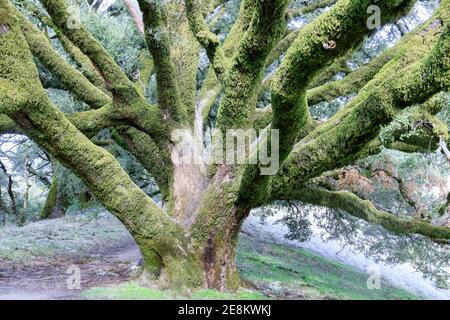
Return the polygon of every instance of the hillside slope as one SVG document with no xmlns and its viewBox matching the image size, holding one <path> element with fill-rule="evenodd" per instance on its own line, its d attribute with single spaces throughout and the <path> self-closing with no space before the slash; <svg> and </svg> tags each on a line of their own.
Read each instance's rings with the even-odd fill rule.
<svg viewBox="0 0 450 320">
<path fill-rule="evenodd" d="M 158 290 L 142 286 L 139 280 L 135 279 L 139 256 L 139 252 L 126 231 L 114 217 L 107 213 L 89 212 L 91 213 L 32 223 L 21 228 L 7 227 L 0 229 L 0 299 L 155 299 L 182 298 L 178 293 Z M 366 285 L 368 276 L 356 269 L 320 256 L 308 250 L 262 241 L 251 234 L 241 234 L 238 255 L 238 264 L 243 280 L 243 288 L 234 295 L 220 293 L 212 290 L 203 290 L 191 293 L 192 299 L 217 299 L 221 298 L 258 299 L 266 298 L 297 299 L 415 299 L 419 297 L 383 282 L 380 290 L 369 290 Z M 75 265 L 80 268 L 81 282 L 81 290 L 71 290 L 67 289 L 68 268 Z"/>
</svg>

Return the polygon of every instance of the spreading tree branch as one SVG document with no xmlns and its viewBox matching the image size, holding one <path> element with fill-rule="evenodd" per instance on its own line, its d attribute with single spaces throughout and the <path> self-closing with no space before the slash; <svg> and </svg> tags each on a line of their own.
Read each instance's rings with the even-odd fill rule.
<svg viewBox="0 0 450 320">
<path fill-rule="evenodd" d="M 450 53 L 450 38 L 449 19 L 447 13 L 450 9 L 450 1 L 445 1 L 432 19 L 422 27 L 422 32 L 410 40 L 408 50 L 404 50 L 400 53 L 369 83 L 361 90 L 359 95 L 345 108 L 329 120 L 317 128 L 301 141 L 296 146 L 272 184 L 273 192 L 281 192 L 281 188 L 295 188 L 309 179 L 325 171 L 350 163 L 367 144 L 372 142 L 379 132 L 380 125 L 389 123 L 401 111 L 403 106 L 422 102 L 434 94 L 448 88 L 448 80 L 446 76 L 450 67 L 449 61 L 445 59 Z M 417 62 L 413 58 L 422 55 L 424 47 L 430 53 Z M 444 24 L 437 26 L 434 22 L 437 18 Z"/>
<path fill-rule="evenodd" d="M 31 54 L 14 14 L 10 9 L 8 0 L 0 0 L 0 24 L 8 26 L 8 30 L 0 38 L 0 61 L 8 60 L 8 66 L 2 65 L 1 79 L 6 78 L 16 86 L 23 89 L 15 93 L 28 101 L 18 110 L 9 108 L 4 104 L 8 102 L 0 98 L 0 108 L 8 110 L 7 115 L 19 125 L 23 131 L 65 166 L 74 172 L 106 207 L 111 212 L 121 220 L 134 235 L 137 243 L 149 250 L 143 252 L 144 263 L 149 270 L 164 266 L 170 269 L 171 263 L 174 259 L 180 261 L 180 257 L 186 257 L 186 251 L 189 251 L 183 230 L 138 187 L 132 181 L 119 164 L 108 152 L 96 146 L 75 128 L 71 123 L 50 101 L 41 85 Z M 190 262 L 182 258 L 177 267 L 188 268 Z"/>
<path fill-rule="evenodd" d="M 111 98 L 95 86 L 80 72 L 76 70 L 67 62 L 59 54 L 53 47 L 45 35 L 29 22 L 19 11 L 15 10 L 16 16 L 20 19 L 22 31 L 34 56 L 36 56 L 53 75 L 57 77 L 59 81 L 76 94 L 78 98 L 94 108 L 100 107 L 110 102 Z"/>
<path fill-rule="evenodd" d="M 216 77 L 221 81 L 223 81 L 224 74 L 227 69 L 227 65 L 225 55 L 222 49 L 219 38 L 213 33 L 209 29 L 204 19 L 202 12 L 202 2 L 199 0 L 185 0 L 186 12 L 190 27 L 197 40 L 205 49 L 208 57 L 213 67 Z"/>
<path fill-rule="evenodd" d="M 155 0 L 138 0 L 139 5 L 142 12 L 145 31 L 145 37 L 148 48 L 152 56 L 156 75 L 157 87 L 157 98 L 159 106 L 167 116 L 179 122 L 183 122 L 187 119 L 185 106 L 182 105 L 173 62 L 171 50 L 171 46 L 169 36 L 169 31 L 166 24 L 166 15 L 164 5 Z"/>
<path fill-rule="evenodd" d="M 11 203 L 11 208 L 12 212 L 16 218 L 17 222 L 18 220 L 18 213 L 16 200 L 15 195 L 13 189 L 13 184 L 14 182 L 11 174 L 9 174 L 6 167 L 0 159 L 0 168 L 6 176 L 8 179 L 8 185 L 7 190 Z"/>
<path fill-rule="evenodd" d="M 392 214 L 376 208 L 370 201 L 362 199 L 348 191 L 331 191 L 321 188 L 312 187 L 310 188 L 303 188 L 296 190 L 289 194 L 282 195 L 280 199 L 291 200 L 299 200 L 306 203 L 322 206 L 329 208 L 344 210 L 347 213 L 370 223 L 377 224 L 390 231 L 400 235 L 419 234 L 438 241 L 450 239 L 450 228 L 446 227 L 433 225 L 426 221 L 414 219 L 406 219 L 397 217 Z"/>
<path fill-rule="evenodd" d="M 226 77 L 225 81 L 224 92 L 217 116 L 217 127 L 221 129 L 234 128 L 244 128 L 251 125 L 253 114 L 255 110 L 256 98 L 260 88 L 267 57 L 272 49 L 283 35 L 286 25 L 284 18 L 285 9 L 287 5 L 287 1 L 283 0 L 266 0 L 255 2 L 255 12 L 247 31 L 243 36 Z"/>
<path fill-rule="evenodd" d="M 361 41 L 365 35 L 372 31 L 368 29 L 365 12 L 371 1 L 361 1 L 357 2 L 341 0 L 330 10 L 311 23 L 302 28 L 297 38 L 288 50 L 283 61 L 274 76 L 270 84 L 272 108 L 272 121 L 271 128 L 279 130 L 279 155 L 281 164 L 291 152 L 294 145 L 298 140 L 298 136 L 301 129 L 312 122 L 306 98 L 306 93 L 312 79 L 331 62 L 338 57 L 342 56 Z M 249 205 L 262 201 L 267 192 L 271 177 L 260 175 L 259 165 L 247 165 L 244 175 L 243 184 L 241 188 L 241 201 Z M 405 0 L 400 3 L 396 1 L 389 1 L 383 5 L 384 23 L 396 18 L 407 10 L 414 1 Z M 311 155 L 300 153 L 311 161 L 315 154 L 319 157 L 322 152 L 312 151 Z M 250 186 L 259 190 L 252 193 L 248 192 Z M 330 28 L 330 25 L 339 26 L 339 28 Z M 343 130 L 344 135 L 348 133 Z"/>
<path fill-rule="evenodd" d="M 139 9 L 139 7 L 136 7 L 131 0 L 124 0 L 125 4 L 127 7 L 140 33 L 144 36 L 145 36 L 144 24 L 143 21 L 142 14 Z"/>
</svg>

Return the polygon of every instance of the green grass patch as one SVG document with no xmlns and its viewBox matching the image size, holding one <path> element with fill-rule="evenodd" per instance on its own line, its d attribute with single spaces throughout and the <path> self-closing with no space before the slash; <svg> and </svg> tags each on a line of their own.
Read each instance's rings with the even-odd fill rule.
<svg viewBox="0 0 450 320">
<path fill-rule="evenodd" d="M 238 253 L 238 265 L 241 276 L 260 286 L 269 287 L 276 285 L 276 291 L 283 293 L 283 289 L 287 289 L 302 292 L 305 299 L 374 299 L 378 300 L 413 299 L 421 298 L 404 290 L 394 287 L 382 280 L 380 289 L 368 289 L 367 282 L 369 275 L 347 265 L 322 257 L 302 248 L 294 248 L 276 244 L 257 242 L 242 233 Z"/>
<path fill-rule="evenodd" d="M 268 299 L 267 295 L 274 298 L 289 298 L 286 293 L 298 295 L 293 298 L 310 299 L 357 299 L 372 300 L 419 299 L 421 298 L 404 290 L 394 287 L 382 280 L 380 289 L 370 290 L 367 286 L 368 275 L 344 264 L 325 258 L 305 249 L 289 247 L 271 243 L 263 243 L 242 234 L 239 244 L 238 257 L 238 265 L 241 276 L 246 280 L 259 288 L 264 292 L 242 288 L 235 293 L 221 292 L 216 290 L 208 289 L 193 291 L 188 298 L 175 291 L 161 291 L 143 287 L 136 283 L 127 283 L 109 287 L 99 287 L 82 291 L 81 297 L 88 299 L 117 299 L 121 300 L 136 299 L 183 299 L 206 300 L 253 300 Z"/>
<path fill-rule="evenodd" d="M 211 289 L 203 289 L 192 292 L 191 296 L 183 296 L 176 292 L 166 291 L 161 291 L 149 288 L 143 287 L 134 282 L 130 282 L 114 286 L 104 287 L 96 287 L 85 290 L 81 292 L 80 297 L 86 299 L 97 299 L 120 300 L 153 300 L 176 299 L 210 300 L 256 300 L 267 299 L 266 296 L 259 292 L 242 288 L 234 293 L 222 292 Z"/>
<path fill-rule="evenodd" d="M 245 289 L 241 287 L 236 293 L 232 293 L 222 292 L 216 290 L 210 289 L 206 289 L 200 290 L 193 292 L 191 298 L 197 300 L 263 300 L 268 298 L 265 295 L 259 292 Z"/>
<path fill-rule="evenodd" d="M 135 283 L 124 283 L 116 286 L 104 287 L 96 287 L 82 291 L 80 295 L 81 298 L 92 299 L 99 299 L 122 300 L 156 300 L 169 299 L 170 295 L 164 291 L 160 291 L 140 286 Z"/>
</svg>

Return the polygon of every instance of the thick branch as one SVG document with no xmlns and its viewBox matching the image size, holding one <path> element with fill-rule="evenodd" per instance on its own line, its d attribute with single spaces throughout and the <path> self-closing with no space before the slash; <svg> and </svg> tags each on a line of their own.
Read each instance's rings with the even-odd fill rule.
<svg viewBox="0 0 450 320">
<path fill-rule="evenodd" d="M 46 37 L 19 12 L 15 10 L 16 15 L 20 19 L 22 31 L 27 41 L 29 47 L 32 52 L 46 67 L 50 72 L 58 78 L 60 82 L 64 84 L 69 89 L 73 91 L 78 97 L 78 98 L 94 108 L 100 107 L 110 102 L 110 97 L 96 87 L 84 76 L 63 59 L 57 51 L 53 47 Z"/>
<path fill-rule="evenodd" d="M 267 57 L 272 49 L 283 35 L 286 25 L 284 18 L 284 14 L 287 3 L 285 0 L 267 0 L 262 2 L 257 1 L 255 5 L 255 12 L 248 29 L 241 41 L 237 52 L 234 58 L 229 71 L 225 80 L 224 95 L 218 111 L 217 120 L 217 127 L 222 129 L 231 128 L 244 128 L 248 126 L 252 123 L 252 116 L 255 110 L 255 104 L 256 94 L 261 85 L 262 77 Z"/>
<path fill-rule="evenodd" d="M 190 27 L 197 40 L 205 49 L 208 57 L 213 67 L 215 73 L 219 80 L 223 81 L 223 76 L 226 71 L 227 67 L 225 55 L 222 49 L 219 38 L 213 33 L 209 29 L 205 22 L 202 12 L 202 2 L 199 0 L 185 0 L 186 12 Z"/>
<path fill-rule="evenodd" d="M 16 125 L 14 121 L 11 120 L 8 116 L 4 114 L 0 114 L 0 135 L 7 134 L 18 134 L 22 132 L 20 128 Z"/>
<path fill-rule="evenodd" d="M 306 91 L 312 78 L 330 62 L 334 59 L 344 54 L 363 39 L 363 37 L 371 31 L 367 27 L 367 8 L 373 3 L 369 1 L 347 1 L 341 0 L 330 10 L 302 29 L 297 39 L 289 49 L 271 84 L 273 116 L 272 127 L 280 130 L 280 139 L 283 143 L 280 149 L 280 156 L 283 160 L 290 151 L 295 141 L 297 133 L 306 122 L 309 116 L 306 100 Z M 410 7 L 414 1 L 405 0 L 400 2 L 396 1 L 386 1 L 381 8 L 384 23 L 393 19 Z M 330 26 L 340 26 L 337 28 L 330 28 Z"/>
<path fill-rule="evenodd" d="M 245 32 L 248 28 L 254 14 L 255 9 L 253 5 L 253 0 L 241 0 L 239 13 L 235 23 L 232 26 L 222 46 L 228 65 L 231 65 L 231 61 L 239 45 L 239 42 Z M 213 68 L 209 68 L 201 90 L 199 94 L 199 106 L 202 113 L 203 121 L 207 120 L 211 109 L 218 97 L 222 89 L 222 86 L 215 74 Z"/>
<path fill-rule="evenodd" d="M 157 94 L 158 104 L 165 114 L 176 121 L 180 121 L 186 118 L 185 109 L 181 103 L 179 89 L 177 84 L 175 71 L 171 51 L 169 33 L 166 24 L 165 10 L 162 3 L 152 0 L 138 0 L 139 5 L 143 15 L 143 19 L 145 30 L 145 37 L 148 48 L 153 58 L 157 84 Z"/>
<path fill-rule="evenodd" d="M 110 98 L 95 87 L 70 65 L 56 52 L 43 34 L 32 25 L 21 15 L 22 29 L 25 31 L 30 47 L 35 47 L 37 52 L 43 54 L 40 56 L 50 69 L 67 87 L 70 91 L 74 93 L 84 101 L 94 107 L 99 107 L 103 103 L 107 103 L 99 109 L 76 113 L 68 115 L 69 120 L 82 132 L 88 137 L 92 137 L 102 129 L 118 125 L 122 126 L 127 122 L 140 129 L 150 133 L 158 132 L 158 126 L 161 126 L 157 108 L 147 105 L 141 101 L 140 97 L 132 89 L 129 95 L 128 102 L 133 103 L 133 113 L 130 108 L 119 104 L 111 105 Z M 152 169 L 161 167 L 150 162 L 156 158 L 156 164 L 163 160 L 157 158 L 163 151 L 155 152 L 155 148 L 151 148 L 153 157 L 148 157 L 149 152 L 144 144 L 139 148 L 133 148 L 129 151 L 142 161 L 143 166 L 150 172 L 154 174 L 157 181 L 162 183 L 161 188 L 167 185 L 167 181 L 162 181 L 161 176 L 167 176 L 162 169 L 158 172 Z M 1 119 L 1 133 L 11 133 L 22 132 L 14 122 L 6 116 L 2 114 Z M 18 16 L 20 13 L 10 6 Z M 144 132 L 139 134 L 146 135 Z M 166 165 L 170 168 L 170 164 Z M 116 137 L 120 139 L 124 138 Z"/>
<path fill-rule="evenodd" d="M 121 137 L 124 141 L 127 149 L 133 154 L 142 165 L 154 178 L 164 198 L 169 197 L 169 184 L 172 178 L 172 166 L 169 153 L 162 148 L 158 148 L 158 146 L 149 135 L 132 127 L 120 126 L 117 127 Z"/>
<path fill-rule="evenodd" d="M 71 57 L 75 62 L 83 75 L 93 84 L 98 88 L 106 91 L 105 82 L 101 75 L 95 67 L 90 59 L 61 32 L 55 27 L 55 31 L 62 45 L 65 50 Z"/>
<path fill-rule="evenodd" d="M 354 160 L 367 144 L 378 135 L 380 126 L 389 123 L 400 110 L 396 108 L 421 102 L 436 93 L 449 87 L 447 75 L 450 67 L 447 57 L 450 53 L 450 38 L 449 19 L 450 1 L 443 1 L 437 14 L 424 25 L 420 34 L 411 38 L 407 50 L 402 50 L 360 93 L 347 107 L 315 130 L 308 136 L 297 144 L 288 161 L 281 167 L 281 171 L 272 186 L 275 193 L 289 186 L 295 187 L 300 185 L 310 178 L 314 177 L 325 171 L 347 164 Z M 443 25 L 438 26 L 434 21 L 443 21 Z M 425 57 L 422 52 L 430 52 Z"/>
<path fill-rule="evenodd" d="M 144 26 L 143 21 L 142 15 L 139 9 L 139 7 L 135 6 L 133 2 L 130 0 L 124 0 L 125 3 L 137 27 L 140 33 L 144 36 L 145 34 Z"/>
<path fill-rule="evenodd" d="M 284 53 L 285 53 L 295 40 L 300 32 L 301 28 L 300 28 L 288 33 L 283 39 L 279 41 L 277 45 L 273 48 L 269 55 L 267 59 L 266 67 L 270 66 L 270 65 Z"/>
<path fill-rule="evenodd" d="M 40 217 L 41 219 L 45 219 L 49 218 L 52 214 L 56 205 L 57 205 L 58 197 L 58 181 L 57 176 L 54 172 L 53 174 L 52 181 L 51 181 L 45 203 L 44 204 L 40 211 Z"/>
<path fill-rule="evenodd" d="M 289 194 L 282 196 L 282 199 L 297 200 L 311 204 L 337 209 L 343 210 L 347 213 L 371 223 L 380 225 L 386 229 L 400 235 L 415 234 L 419 234 L 437 240 L 446 240 L 450 239 L 450 228 L 446 227 L 433 225 L 428 222 L 420 220 L 404 219 L 397 217 L 390 213 L 377 209 L 369 200 L 363 200 L 351 192 L 345 191 L 330 191 L 320 188 L 301 188 Z"/>
<path fill-rule="evenodd" d="M 49 17 L 39 8 L 32 2 L 26 2 L 27 10 L 32 12 L 32 15 L 36 17 L 43 24 L 53 29 L 65 50 L 72 58 L 80 69 L 81 73 L 90 81 L 99 88 L 104 88 L 105 85 L 104 80 L 95 68 L 89 58 L 82 53 L 80 49 L 71 42 L 54 24 L 50 17 Z M 20 12 L 16 12 L 21 20 L 22 18 L 24 24 L 31 25 L 26 18 L 22 16 Z"/>
<path fill-rule="evenodd" d="M 287 13 L 287 17 L 290 18 L 296 17 L 302 15 L 309 13 L 311 13 L 319 9 L 322 9 L 335 4 L 338 0 L 320 0 L 310 5 L 288 10 Z"/>
<path fill-rule="evenodd" d="M 313 122 L 309 113 L 306 97 L 306 93 L 309 85 L 314 76 L 336 58 L 343 55 L 354 46 L 359 43 L 370 30 L 367 28 L 365 12 L 370 4 L 370 0 L 357 2 L 340 0 L 332 9 L 301 29 L 297 38 L 288 50 L 284 59 L 274 76 L 270 84 L 272 105 L 272 129 L 279 130 L 279 159 L 282 164 L 291 151 L 298 138 L 301 129 Z M 261 164 L 257 165 L 248 165 L 244 174 L 243 184 L 241 188 L 241 201 L 250 205 L 262 201 L 267 192 L 271 177 L 260 175 Z M 406 0 L 399 4 L 396 0 L 386 3 L 383 8 L 385 22 L 396 17 L 399 13 L 403 13 L 414 1 Z M 322 153 L 315 150 L 303 156 L 310 159 Z M 249 188 L 256 188 L 258 192 L 249 193 Z M 329 26 L 339 26 L 337 29 Z"/>
</svg>

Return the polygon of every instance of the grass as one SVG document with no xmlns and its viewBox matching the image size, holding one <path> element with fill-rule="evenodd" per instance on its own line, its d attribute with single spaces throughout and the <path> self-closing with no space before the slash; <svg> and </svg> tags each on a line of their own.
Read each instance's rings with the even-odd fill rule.
<svg viewBox="0 0 450 320">
<path fill-rule="evenodd" d="M 385 299 L 389 300 L 402 299 L 419 299 L 421 298 L 406 291 L 392 286 L 382 280 L 380 289 L 369 289 L 367 285 L 368 274 L 359 271 L 351 267 L 338 262 L 327 259 L 302 248 L 293 248 L 271 243 L 256 242 L 242 233 L 238 254 L 238 267 L 242 277 L 261 287 L 275 287 L 274 293 L 292 290 L 302 292 L 304 299 L 373 299 L 380 300 Z"/>
<path fill-rule="evenodd" d="M 171 296 L 166 292 L 143 287 L 135 283 L 129 282 L 131 283 L 126 283 L 115 286 L 107 287 L 97 287 L 88 289 L 81 292 L 80 297 L 88 299 L 100 299 L 123 300 L 158 300 L 167 299 Z"/>
<path fill-rule="evenodd" d="M 253 289 L 241 289 L 234 293 L 225 293 L 214 290 L 199 290 L 192 292 L 188 298 L 195 299 L 255 299 L 278 298 L 323 299 L 421 299 L 416 296 L 382 281 L 380 290 L 370 290 L 367 286 L 368 275 L 344 264 L 322 257 L 304 249 L 263 242 L 242 233 L 240 239 L 237 260 L 240 274 L 245 284 Z M 66 260 L 74 256 L 92 256 L 92 247 L 114 250 L 120 245 L 131 240 L 130 235 L 116 219 L 109 215 L 103 214 L 95 219 L 88 215 L 69 216 L 59 219 L 48 220 L 29 224 L 21 228 L 10 226 L 1 229 L 0 246 L 0 265 L 4 262 L 17 265 L 32 265 L 36 262 L 50 265 L 60 258 Z M 140 286 L 135 281 L 113 286 L 92 288 L 81 292 L 81 298 L 92 299 L 175 299 L 186 298 L 176 292 L 156 290 Z"/>
<path fill-rule="evenodd" d="M 256 241 L 245 234 L 241 234 L 238 253 L 238 267 L 241 275 L 247 283 L 252 283 L 258 290 L 253 290 L 242 288 L 235 293 L 225 293 L 210 289 L 199 290 L 192 292 L 189 298 L 199 300 L 209 299 L 232 300 L 236 299 L 249 300 L 255 300 L 273 298 L 330 299 L 385 299 L 389 300 L 402 299 L 421 299 L 416 296 L 401 289 L 393 287 L 384 281 L 381 282 L 381 289 L 368 290 L 367 283 L 368 275 L 346 265 L 322 257 L 304 249 L 288 247 L 281 245 Z M 134 299 L 187 299 L 178 293 L 167 291 L 160 291 L 142 287 L 135 283 L 127 283 L 116 286 L 92 288 L 81 292 L 81 297 L 88 299 L 117 299 L 121 300 Z"/>
<path fill-rule="evenodd" d="M 66 216 L 62 218 L 45 220 L 28 224 L 22 227 L 10 226 L 0 228 L 0 259 L 7 260 L 19 264 L 32 264 L 37 261 L 47 260 L 50 265 L 56 255 L 75 256 L 84 254 L 91 251 L 93 247 L 102 248 L 113 248 L 132 240 L 131 236 L 128 232 L 124 232 L 124 228 L 112 215 L 103 213 L 96 217 L 90 214 L 83 214 L 72 216 Z"/>
<path fill-rule="evenodd" d="M 174 299 L 184 299 L 188 298 L 196 300 L 256 300 L 267 299 L 267 297 L 261 293 L 242 288 L 235 293 L 220 292 L 216 290 L 208 289 L 199 290 L 192 292 L 190 297 L 181 296 L 177 293 L 169 291 L 159 291 L 154 289 L 143 287 L 138 284 L 133 282 L 129 282 L 114 286 L 106 287 L 97 287 L 85 290 L 81 292 L 80 297 L 87 299 L 100 299 L 123 300 L 151 300 Z"/>
</svg>

